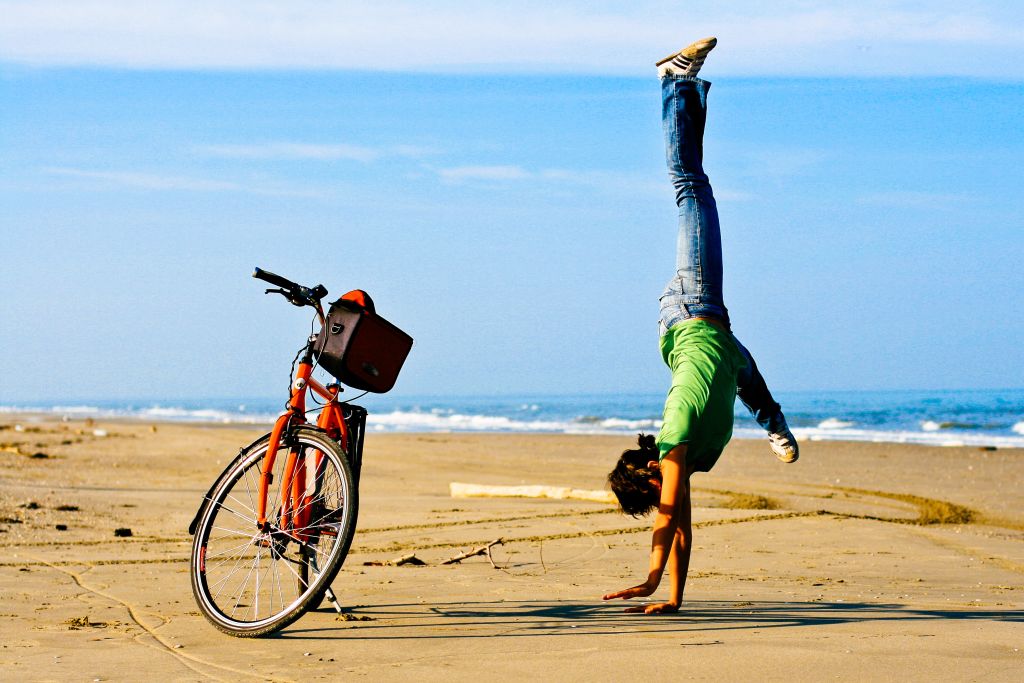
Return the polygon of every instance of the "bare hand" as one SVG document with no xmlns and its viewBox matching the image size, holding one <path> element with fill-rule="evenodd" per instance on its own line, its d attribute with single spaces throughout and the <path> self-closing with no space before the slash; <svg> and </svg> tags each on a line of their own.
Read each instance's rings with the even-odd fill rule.
<svg viewBox="0 0 1024 683">
<path fill-rule="evenodd" d="M 640 585 L 604 595 L 602 600 L 622 599 L 626 600 L 636 597 L 646 597 L 654 593 L 657 588 L 657 584 L 652 585 L 649 581 Z"/>
<path fill-rule="evenodd" d="M 655 603 L 647 605 L 643 605 L 627 608 L 624 612 L 631 613 L 656 614 L 665 614 L 674 613 L 679 610 L 679 605 L 670 602 L 664 603 Z"/>
</svg>

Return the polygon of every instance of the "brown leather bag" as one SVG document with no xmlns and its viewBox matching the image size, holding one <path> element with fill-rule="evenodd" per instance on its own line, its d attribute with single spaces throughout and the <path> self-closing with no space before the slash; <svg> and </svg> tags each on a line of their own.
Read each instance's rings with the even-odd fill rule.
<svg viewBox="0 0 1024 683">
<path fill-rule="evenodd" d="M 392 389 L 413 343 L 413 339 L 393 324 L 376 314 L 373 303 L 368 294 L 361 290 L 353 290 L 331 304 L 324 327 L 319 331 L 314 347 L 314 359 L 333 376 L 352 388 L 383 394 Z"/>
</svg>

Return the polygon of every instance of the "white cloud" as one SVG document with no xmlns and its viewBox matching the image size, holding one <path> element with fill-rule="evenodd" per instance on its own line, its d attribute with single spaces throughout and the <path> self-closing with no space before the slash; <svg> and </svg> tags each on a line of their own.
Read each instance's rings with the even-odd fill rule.
<svg viewBox="0 0 1024 683">
<path fill-rule="evenodd" d="M 105 66 L 135 68 L 324 69 L 650 74 L 652 61 L 691 38 L 707 34 L 719 35 L 721 46 L 709 64 L 715 75 L 776 74 L 843 75 L 970 75 L 1024 78 L 1024 5 L 993 0 L 964 3 L 960 0 L 904 1 L 863 0 L 859 2 L 784 0 L 776 2 L 682 3 L 659 0 L 614 3 L 574 0 L 555 3 L 528 0 L 482 3 L 435 0 L 423 2 L 323 2 L 319 0 L 153 0 L 131 3 L 120 0 L 0 0 L 0 62 L 47 66 Z"/>
<path fill-rule="evenodd" d="M 755 177 L 767 179 L 780 179 L 804 174 L 813 170 L 829 159 L 829 154 L 825 149 L 805 148 L 794 146 L 781 146 L 766 144 L 752 148 L 727 143 L 723 145 L 725 153 L 715 158 L 722 160 L 715 165 L 721 167 L 721 173 L 746 177 Z M 715 177 L 719 175 L 716 168 Z"/>
<path fill-rule="evenodd" d="M 43 169 L 47 174 L 52 175 L 100 181 L 110 184 L 142 189 L 159 190 L 220 191 L 236 191 L 242 189 L 238 183 L 176 176 L 170 176 L 130 171 L 101 171 L 63 167 L 52 167 Z"/>
<path fill-rule="evenodd" d="M 585 186 L 601 193 L 615 193 L 637 197 L 649 197 L 671 202 L 674 194 L 666 171 L 653 174 L 610 171 L 572 171 L 560 169 L 546 169 L 536 174 L 539 179 L 570 185 Z M 733 202 L 750 201 L 756 198 L 752 193 L 733 190 L 715 183 L 714 195 L 718 201 L 728 201 Z"/>
<path fill-rule="evenodd" d="M 632 196 L 646 196 L 671 197 L 671 189 L 665 173 L 657 174 L 594 170 L 578 170 L 551 168 L 532 170 L 516 165 L 477 165 L 435 169 L 434 171 L 443 181 L 453 183 L 479 182 L 492 183 L 515 183 L 530 182 L 550 188 L 560 189 L 584 187 L 603 193 L 628 194 Z"/>
<path fill-rule="evenodd" d="M 535 176 L 521 167 L 512 165 L 479 165 L 477 166 L 462 166 L 440 169 L 436 172 L 443 180 L 457 182 L 473 180 L 494 181 L 527 180 Z"/>
<path fill-rule="evenodd" d="M 897 207 L 920 209 L 947 210 L 952 207 L 976 201 L 977 197 L 968 194 L 902 190 L 889 190 L 891 191 L 880 192 L 863 195 L 858 199 L 859 203 L 878 206 Z"/>
<path fill-rule="evenodd" d="M 640 195 L 671 196 L 669 185 L 663 174 L 654 175 L 639 173 L 557 169 L 530 170 L 519 165 L 465 165 L 445 168 L 420 167 L 445 183 L 539 183 L 550 188 L 586 187 L 605 192 L 627 193 L 636 196 Z M 331 193 L 321 189 L 297 188 L 264 182 L 255 183 L 221 180 L 129 170 L 112 171 L 70 167 L 47 167 L 40 170 L 47 175 L 91 181 L 94 188 L 126 187 L 144 190 L 210 192 L 237 192 L 263 195 L 321 197 Z"/>
<path fill-rule="evenodd" d="M 386 157 L 396 157 L 417 158 L 439 153 L 433 148 L 410 145 L 400 145 L 378 148 L 347 144 L 327 144 L 284 142 L 267 142 L 269 143 L 197 145 L 194 149 L 201 155 L 227 158 L 274 160 L 319 160 L 324 161 L 349 160 L 367 163 Z"/>
<path fill-rule="evenodd" d="M 598 171 L 559 169 L 542 169 L 533 171 L 517 165 L 469 165 L 437 169 L 436 173 L 444 180 L 453 181 L 483 180 L 492 181 L 511 181 L 532 180 L 547 181 L 562 184 L 584 184 L 588 185 L 625 180 L 629 176 L 621 173 Z"/>
<path fill-rule="evenodd" d="M 747 202 L 756 200 L 758 196 L 750 192 L 734 190 L 727 188 L 723 189 L 717 188 L 714 191 L 714 195 L 718 203 L 725 202 Z"/>
<path fill-rule="evenodd" d="M 670 197 L 672 193 L 666 172 L 655 174 L 592 170 L 543 169 L 536 174 L 539 178 L 548 182 L 589 187 L 601 192 L 614 192 L 639 196 L 644 195 L 649 196 Z"/>
<path fill-rule="evenodd" d="M 234 192 L 274 196 L 318 197 L 324 194 L 315 190 L 280 187 L 171 175 L 165 175 L 134 171 L 105 171 L 67 167 L 48 167 L 41 170 L 48 175 L 79 179 L 96 182 L 101 188 L 114 186 L 159 191 Z"/>
<path fill-rule="evenodd" d="M 373 161 L 381 155 L 381 151 L 370 148 L 352 145 L 340 144 L 271 143 L 263 144 L 238 144 L 204 145 L 196 148 L 202 154 L 219 157 L 251 159 L 307 160 L 351 160 L 363 162 Z"/>
</svg>

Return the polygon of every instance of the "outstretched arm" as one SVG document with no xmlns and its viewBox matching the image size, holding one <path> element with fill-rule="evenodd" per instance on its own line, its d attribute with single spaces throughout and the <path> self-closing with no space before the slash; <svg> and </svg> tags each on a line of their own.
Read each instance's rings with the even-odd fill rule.
<svg viewBox="0 0 1024 683">
<path fill-rule="evenodd" d="M 667 602 L 627 608 L 627 612 L 652 614 L 676 612 L 681 607 L 688 570 L 692 540 L 691 507 L 689 486 L 687 477 L 683 488 L 685 500 L 679 510 L 680 514 L 672 545 L 667 567 L 671 577 L 670 600 Z"/>
<path fill-rule="evenodd" d="M 605 595 L 604 600 L 644 597 L 653 594 L 658 587 L 667 564 L 672 559 L 673 588 L 671 594 L 672 601 L 664 604 L 665 609 L 650 609 L 661 606 L 655 605 L 647 606 L 647 611 L 675 611 L 680 603 L 689 559 L 690 508 L 688 478 L 685 462 L 686 444 L 673 448 L 661 462 L 662 483 L 659 507 L 654 522 L 648 579 L 636 586 Z M 679 532 L 684 522 L 685 535 L 680 536 Z M 629 611 L 642 611 L 646 608 L 629 608 Z M 674 602 L 675 609 L 667 608 Z"/>
<path fill-rule="evenodd" d="M 681 511 L 681 518 L 676 532 L 671 555 L 669 559 L 669 570 L 672 576 L 672 584 L 669 602 L 665 604 L 669 609 L 659 611 L 676 611 L 681 604 L 687 576 L 692 543 L 691 506 L 689 485 L 687 480 L 685 495 L 685 502 Z M 648 607 L 648 613 L 652 612 L 650 607 L 657 607 L 653 605 Z"/>
</svg>

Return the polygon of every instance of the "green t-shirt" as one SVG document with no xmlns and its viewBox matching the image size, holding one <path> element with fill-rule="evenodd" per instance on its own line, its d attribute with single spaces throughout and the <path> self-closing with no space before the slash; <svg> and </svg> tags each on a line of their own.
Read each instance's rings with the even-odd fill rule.
<svg viewBox="0 0 1024 683">
<path fill-rule="evenodd" d="M 688 444 L 686 459 L 699 471 L 709 471 L 730 439 L 732 432 L 737 375 L 746 362 L 730 335 L 704 320 L 689 320 L 674 325 L 660 340 L 662 356 L 672 372 L 672 384 L 664 406 L 663 423 L 657 439 L 661 459 L 678 444 Z"/>
</svg>

